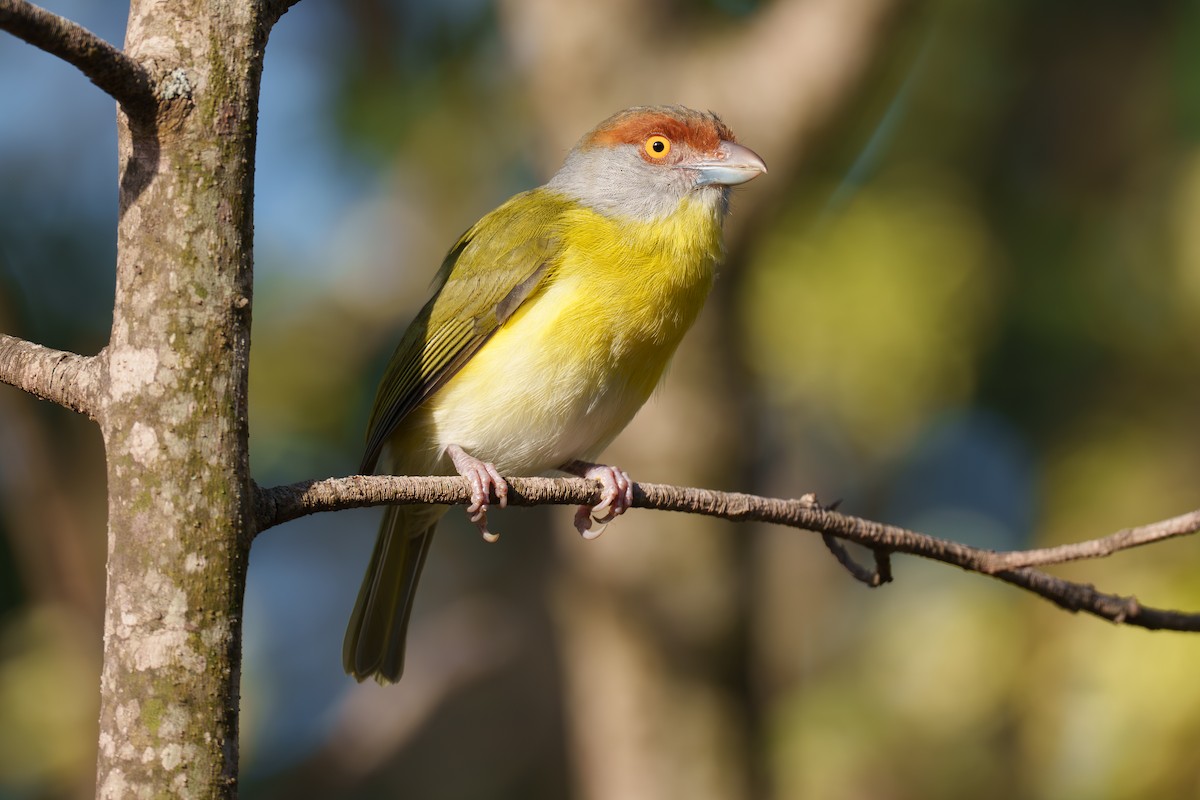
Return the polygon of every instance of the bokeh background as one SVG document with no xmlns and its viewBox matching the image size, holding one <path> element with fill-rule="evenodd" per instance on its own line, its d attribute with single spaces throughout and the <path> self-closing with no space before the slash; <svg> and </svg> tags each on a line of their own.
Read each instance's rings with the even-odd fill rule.
<svg viewBox="0 0 1200 800">
<path fill-rule="evenodd" d="M 608 453 L 637 478 L 793 497 L 812 490 L 848 511 L 982 546 L 1016 548 L 1084 539 L 1194 509 L 1200 497 L 1200 4 L 1158 1 L 681 0 L 648 3 L 533 0 L 304 0 L 273 31 L 263 81 L 258 167 L 250 438 L 255 479 L 267 485 L 354 471 L 375 381 L 449 242 L 489 207 L 547 178 L 578 135 L 621 106 L 673 101 L 717 110 L 772 171 L 736 192 L 726 263 L 713 298 L 658 395 Z M 895 583 L 873 591 L 851 581 L 811 534 L 634 511 L 593 544 L 577 539 L 566 508 L 499 512 L 500 545 L 487 545 L 453 512 L 433 548 L 412 623 L 408 672 L 399 687 L 357 686 L 340 672 L 340 639 L 375 532 L 377 510 L 311 517 L 267 532 L 254 546 L 245 607 L 243 798 L 888 798 L 1188 798 L 1200 795 L 1200 637 L 1126 629 L 1066 613 L 982 577 L 899 557 Z M 0 386 L 0 799 L 90 797 L 94 758 L 105 552 L 103 443 L 89 422 Z M 6 35 L 0 36 L 0 330 L 87 354 L 103 347 L 111 320 L 117 184 L 113 103 L 69 67 Z M 1197 542 L 1186 539 L 1056 571 L 1160 606 L 1200 609 Z M 120 43 L 126 10 L 117 0 L 56 0 L 45 5 Z"/>
</svg>

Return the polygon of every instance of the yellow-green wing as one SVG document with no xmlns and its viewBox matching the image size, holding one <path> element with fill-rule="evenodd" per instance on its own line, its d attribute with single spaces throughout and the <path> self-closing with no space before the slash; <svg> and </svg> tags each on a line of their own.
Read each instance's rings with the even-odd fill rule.
<svg viewBox="0 0 1200 800">
<path fill-rule="evenodd" d="M 480 220 L 463 235 L 447 255 L 435 280 L 435 293 L 407 329 L 385 371 L 373 406 L 361 472 L 372 472 L 385 442 L 409 413 L 452 377 L 538 286 L 552 279 L 557 247 L 556 228 L 570 202 L 557 195 L 538 188 L 516 196 Z"/>
</svg>

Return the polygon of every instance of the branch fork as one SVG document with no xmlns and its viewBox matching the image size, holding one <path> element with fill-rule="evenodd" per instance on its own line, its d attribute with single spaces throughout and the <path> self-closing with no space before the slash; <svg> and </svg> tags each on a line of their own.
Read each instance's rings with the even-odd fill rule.
<svg viewBox="0 0 1200 800">
<path fill-rule="evenodd" d="M 136 60 L 79 24 L 23 0 L 0 0 L 0 28 L 37 47 L 73 65 L 98 87 L 117 101 L 131 119 L 153 117 L 156 106 L 153 82 L 147 70 Z"/>
</svg>

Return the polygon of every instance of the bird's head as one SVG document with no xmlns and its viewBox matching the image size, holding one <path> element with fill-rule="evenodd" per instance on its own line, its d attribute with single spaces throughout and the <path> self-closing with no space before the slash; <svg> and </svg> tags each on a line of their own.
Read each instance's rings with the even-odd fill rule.
<svg viewBox="0 0 1200 800">
<path fill-rule="evenodd" d="M 750 180 L 767 169 L 759 155 L 737 143 L 731 130 L 713 113 L 696 111 L 680 106 L 631 107 L 612 116 L 584 136 L 568 156 L 563 166 L 547 186 L 608 215 L 650 219 L 660 218 L 674 212 L 685 199 L 700 200 L 722 215 L 727 208 L 729 187 Z"/>
</svg>

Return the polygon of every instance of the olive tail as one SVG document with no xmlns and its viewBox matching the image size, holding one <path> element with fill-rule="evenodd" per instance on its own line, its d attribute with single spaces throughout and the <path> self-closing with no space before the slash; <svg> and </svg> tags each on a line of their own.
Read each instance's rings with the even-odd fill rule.
<svg viewBox="0 0 1200 800">
<path fill-rule="evenodd" d="M 417 506 L 389 506 L 386 511 L 368 568 L 349 621 L 343 647 L 343 664 L 346 672 L 360 682 L 372 676 L 382 684 L 398 682 L 403 672 L 407 627 L 419 577 L 429 549 L 437 522 L 446 509 Z"/>
</svg>

